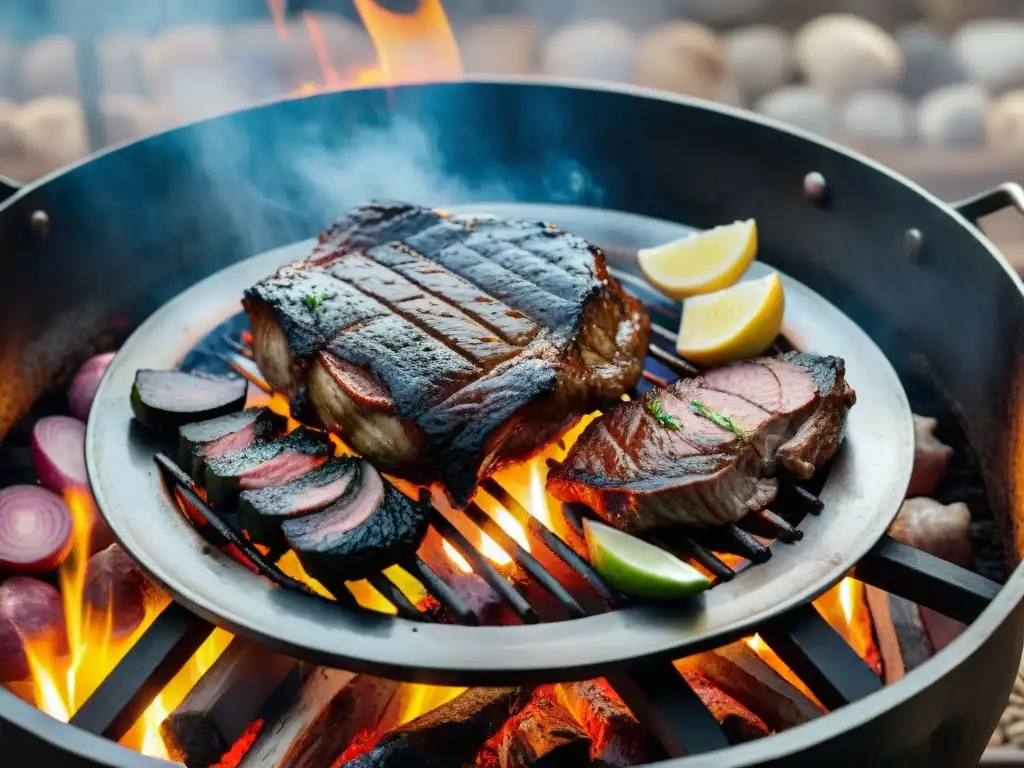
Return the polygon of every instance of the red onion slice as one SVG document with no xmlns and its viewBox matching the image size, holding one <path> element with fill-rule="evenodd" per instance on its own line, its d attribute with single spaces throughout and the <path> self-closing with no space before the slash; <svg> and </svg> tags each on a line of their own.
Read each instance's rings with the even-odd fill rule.
<svg viewBox="0 0 1024 768">
<path fill-rule="evenodd" d="M 32 430 L 31 457 L 33 467 L 42 485 L 60 494 L 72 488 L 88 488 L 88 482 L 84 456 L 86 427 L 82 421 L 66 416 L 49 416 L 38 420 Z"/>
<path fill-rule="evenodd" d="M 68 402 L 71 415 L 83 421 L 87 421 L 90 410 L 101 380 L 115 353 L 114 352 L 93 356 L 81 366 L 73 378 L 68 390 Z"/>
<path fill-rule="evenodd" d="M 69 509 L 59 496 L 41 487 L 32 485 L 16 485 L 0 490 L 0 569 L 25 573 L 49 571 L 62 562 L 72 547 L 72 519 Z"/>
</svg>

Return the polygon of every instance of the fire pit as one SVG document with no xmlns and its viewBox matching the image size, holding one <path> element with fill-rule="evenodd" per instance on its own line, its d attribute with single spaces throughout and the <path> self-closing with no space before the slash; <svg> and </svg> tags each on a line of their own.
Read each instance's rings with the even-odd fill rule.
<svg viewBox="0 0 1024 768">
<path fill-rule="evenodd" d="M 0 235 L 18 257 L 8 280 L 5 432 L 105 333 L 124 334 L 171 297 L 190 289 L 141 328 L 108 375 L 92 415 L 89 464 L 99 505 L 130 553 L 183 600 L 162 611 L 87 698 L 76 695 L 62 713 L 40 688 L 34 701 L 78 728 L 48 720 L 27 704 L 4 694 L 0 718 L 26 738 L 5 740 L 20 759 L 129 764 L 142 759 L 82 730 L 135 744 L 169 730 L 192 764 L 204 764 L 188 743 L 199 732 L 242 764 L 280 765 L 295 743 L 331 761 L 419 739 L 439 756 L 468 750 L 468 763 L 502 752 L 488 737 L 529 741 L 569 711 L 566 756 L 596 737 L 578 711 L 604 696 L 623 711 L 611 733 L 638 724 L 649 760 L 687 756 L 681 764 L 819 763 L 855 755 L 877 764 L 965 764 L 981 752 L 1012 682 L 1021 649 L 1018 577 L 1005 586 L 879 536 L 895 513 L 907 474 L 899 459 L 909 448 L 903 397 L 876 345 L 908 385 L 912 407 L 942 402 L 948 423 L 961 425 L 975 487 L 983 488 L 997 541 L 1015 541 L 1016 477 L 1019 285 L 988 245 L 955 213 L 882 170 L 829 147 L 724 110 L 623 90 L 490 81 L 323 94 L 225 116 L 115 151 L 17 195 L 0 212 Z M 494 198 L 564 205 L 532 211 L 595 240 L 626 273 L 635 247 L 678 234 L 677 218 L 697 228 L 750 215 L 760 222 L 762 255 L 792 279 L 791 344 L 815 351 L 841 344 L 876 420 L 851 421 L 849 445 L 818 490 L 826 508 L 816 517 L 794 506 L 788 524 L 804 531 L 803 541 L 771 543 L 768 561 L 748 566 L 710 591 L 700 620 L 635 606 L 577 619 L 563 599 L 532 606 L 543 623 L 520 611 L 510 627 L 430 623 L 399 581 L 379 580 L 353 598 L 371 608 L 385 600 L 395 619 L 273 588 L 203 543 L 176 513 L 141 442 L 126 432 L 123 378 L 146 359 L 158 367 L 220 354 L 244 369 L 244 338 L 229 324 L 240 285 L 291 256 L 271 249 L 304 240 L 343 206 L 382 194 L 502 213 Z M 535 463 L 520 478 L 496 477 L 475 538 L 460 552 L 476 574 L 525 572 L 523 583 L 544 588 L 525 551 L 551 576 L 572 551 L 554 552 L 541 527 L 572 540 L 549 501 L 547 524 L 531 500 L 531 480 L 545 468 Z M 858 579 L 969 624 L 960 638 L 905 680 L 890 673 L 910 657 L 881 627 L 854 616 L 870 609 L 862 584 L 850 580 L 813 606 L 809 603 L 854 564 Z M 805 568 L 799 552 L 855 521 L 859 538 L 834 549 L 839 559 L 784 597 L 778 571 Z M 743 537 L 746 550 L 698 540 L 682 542 L 705 568 L 735 570 L 762 555 Z M 409 568 L 448 613 L 468 619 L 432 581 L 446 560 L 462 570 L 436 539 L 437 551 Z M 191 660 L 211 630 L 209 618 L 288 655 L 236 637 L 217 663 Z M 715 628 L 720 597 L 755 581 L 771 593 Z M 421 682 L 511 686 L 511 691 L 474 690 L 441 707 L 458 692 L 383 683 L 376 674 Z M 140 544 L 150 525 L 164 526 L 167 554 L 188 551 L 180 573 Z M 969 220 L 1017 201 L 1009 187 L 960 207 Z M 674 375 L 670 341 L 657 336 L 648 383 Z M 299 667 L 289 654 L 359 670 L 359 675 Z M 439 743 L 430 723 L 460 723 L 458 746 Z M 845 486 L 858 488 L 868 517 L 849 521 Z M 281 629 L 245 616 L 277 606 Z M 626 114 L 648 128 L 639 142 L 633 125 L 593 116 Z M 462 520 L 437 532 L 459 550 Z M 488 550 L 479 532 L 489 532 L 507 560 Z M 204 651 L 221 652 L 228 638 L 219 631 Z M 672 327 L 648 292 L 654 322 Z M 135 488 L 136 518 L 120 499 Z M 742 692 L 737 680 L 758 681 L 758 693 Z M 989 297 L 991 315 L 974 304 L 977 295 Z M 566 681 L 599 676 L 585 689 Z M 492 660 L 470 646 L 487 644 Z"/>
</svg>

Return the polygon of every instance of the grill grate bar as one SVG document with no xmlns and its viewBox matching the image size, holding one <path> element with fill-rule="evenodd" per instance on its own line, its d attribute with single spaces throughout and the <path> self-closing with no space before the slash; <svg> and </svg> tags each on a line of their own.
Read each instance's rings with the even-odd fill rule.
<svg viewBox="0 0 1024 768">
<path fill-rule="evenodd" d="M 760 636 L 781 659 L 830 711 L 882 689 L 882 683 L 870 668 L 840 635 L 828 623 L 809 602 L 796 608 L 759 630 Z"/>
<path fill-rule="evenodd" d="M 777 514 L 768 509 L 763 509 L 753 513 L 753 516 L 771 529 L 772 533 L 771 535 L 785 543 L 794 543 L 802 539 L 804 535 L 803 531 L 793 526 L 788 522 Z"/>
<path fill-rule="evenodd" d="M 192 656 L 213 631 L 213 626 L 176 602 L 172 602 L 153 622 L 126 654 L 70 719 L 72 725 L 115 741 L 120 740 L 134 724 L 154 699 Z"/>
<path fill-rule="evenodd" d="M 396 607 L 397 615 L 403 618 L 416 621 L 423 621 L 427 618 L 385 573 L 377 573 L 367 577 L 368 583 Z"/>
<path fill-rule="evenodd" d="M 965 624 L 973 622 L 995 597 L 1001 587 L 998 583 L 920 550 L 905 545 L 885 535 L 856 566 L 854 572 L 855 577 L 871 585 L 919 604 Z"/>
<path fill-rule="evenodd" d="M 480 625 L 480 619 L 465 601 L 437 574 L 418 556 L 400 565 L 420 582 L 456 619 L 460 623 L 465 625 L 476 626 Z"/>
<path fill-rule="evenodd" d="M 156 453 L 153 457 L 165 475 L 207 521 L 209 530 L 203 530 L 201 526 L 193 522 L 199 530 L 200 534 L 219 549 L 231 544 L 249 559 L 261 574 L 279 586 L 305 592 L 312 595 L 316 594 L 302 582 L 288 576 L 275 565 L 267 561 L 242 533 L 225 520 L 213 507 L 200 496 L 195 485 L 183 470 L 164 454 Z"/>
<path fill-rule="evenodd" d="M 695 562 L 711 572 L 718 582 L 730 581 L 736 574 L 734 570 L 720 559 L 712 552 L 696 542 L 691 538 L 676 531 L 666 530 L 651 538 L 652 543 L 668 551 L 672 551 L 686 559 Z"/>
<path fill-rule="evenodd" d="M 670 758 L 709 752 L 728 747 L 728 742 L 719 724 L 686 681 L 669 661 L 642 662 L 623 670 L 610 673 L 606 678 L 639 721 L 657 738 Z"/>
<path fill-rule="evenodd" d="M 734 524 L 729 524 L 721 529 L 728 542 L 732 545 L 736 553 L 756 563 L 765 563 L 771 556 L 771 550 L 759 542 L 751 535 Z"/>
<path fill-rule="evenodd" d="M 237 340 L 230 334 L 225 333 L 221 335 L 222 341 L 230 347 L 235 352 L 247 358 L 251 359 L 253 356 L 252 348 Z"/>
<path fill-rule="evenodd" d="M 273 388 L 261 376 L 255 362 L 251 359 L 240 354 L 236 353 L 221 354 L 217 352 L 217 357 L 223 361 L 233 369 L 253 384 L 263 391 L 269 394 L 273 394 Z"/>
<path fill-rule="evenodd" d="M 807 514 L 819 515 L 824 508 L 824 502 L 814 494 L 802 487 L 791 482 L 781 482 L 776 500 L 778 508 L 800 514 L 800 518 Z"/>
<path fill-rule="evenodd" d="M 588 614 L 567 590 L 528 552 L 493 519 L 475 503 L 471 503 L 463 511 L 465 515 L 491 538 L 535 581 L 557 599 L 571 617 L 580 618 Z"/>
<path fill-rule="evenodd" d="M 684 360 L 664 350 L 652 343 L 648 348 L 648 354 L 659 362 L 682 376 L 687 377 L 696 375 L 700 372 L 696 367 Z M 675 342 L 675 335 L 669 337 L 671 341 Z M 660 328 L 652 323 L 652 328 Z"/>
<path fill-rule="evenodd" d="M 665 379 L 657 375 L 646 370 L 645 369 L 642 373 L 643 378 L 659 387 L 663 388 L 669 386 L 669 382 Z"/>
<path fill-rule="evenodd" d="M 553 532 L 524 507 L 503 487 L 491 478 L 481 482 L 481 487 L 498 501 L 524 526 L 564 563 L 578 574 L 612 606 L 620 604 L 621 598 L 597 573 L 591 566 Z M 574 526 L 582 537 L 582 522 Z"/>
<path fill-rule="evenodd" d="M 436 531 L 452 545 L 471 565 L 476 573 L 482 577 L 504 600 L 525 623 L 538 623 L 539 618 L 535 609 L 468 540 L 454 525 L 435 509 L 431 512 L 431 521 Z"/>
</svg>

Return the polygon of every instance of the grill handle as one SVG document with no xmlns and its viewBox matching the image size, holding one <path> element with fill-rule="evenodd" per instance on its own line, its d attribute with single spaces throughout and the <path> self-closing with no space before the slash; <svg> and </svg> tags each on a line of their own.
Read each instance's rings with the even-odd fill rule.
<svg viewBox="0 0 1024 768">
<path fill-rule="evenodd" d="M 953 209 L 976 227 L 979 219 L 1011 206 L 1024 216 L 1024 189 L 1019 184 L 1012 182 L 1007 182 L 966 199 L 949 204 Z"/>
<path fill-rule="evenodd" d="M 24 186 L 21 183 L 0 175 L 0 203 L 2 203 L 15 194 Z"/>
</svg>

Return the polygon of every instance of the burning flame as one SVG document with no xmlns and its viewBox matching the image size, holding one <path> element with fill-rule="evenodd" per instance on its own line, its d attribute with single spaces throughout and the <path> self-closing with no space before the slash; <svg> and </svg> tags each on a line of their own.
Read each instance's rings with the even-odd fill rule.
<svg viewBox="0 0 1024 768">
<path fill-rule="evenodd" d="M 873 626 L 866 600 L 864 584 L 850 577 L 846 577 L 836 586 L 816 601 L 814 605 L 835 630 L 843 637 L 858 654 L 873 666 L 877 666 L 879 662 L 873 635 Z"/>
<path fill-rule="evenodd" d="M 314 92 L 322 88 L 333 89 L 356 85 L 387 85 L 461 79 L 463 72 L 461 57 L 441 0 L 422 0 L 414 12 L 406 14 L 393 12 L 379 5 L 373 0 L 354 0 L 354 5 L 373 44 L 377 62 L 358 65 L 339 72 L 333 63 L 328 45 L 314 16 L 304 12 L 302 16 L 321 71 L 321 86 L 305 84 L 298 89 L 300 93 Z M 269 9 L 283 39 L 287 36 L 287 27 L 283 24 L 285 0 L 267 0 Z"/>
<path fill-rule="evenodd" d="M 59 575 L 69 651 L 65 654 L 50 641 L 26 642 L 26 656 L 31 674 L 31 697 L 40 709 L 56 719 L 67 722 L 153 621 L 166 603 L 147 606 L 145 619 L 136 630 L 126 637 L 118 638 L 113 634 L 114 618 L 111 606 L 97 612 L 83 599 L 93 521 L 98 517 L 91 497 L 84 489 L 73 489 L 66 494 L 65 499 L 72 514 L 74 544 L 71 552 L 60 568 Z M 136 724 L 122 740 L 123 744 L 154 757 L 168 757 L 159 732 L 160 724 L 218 657 L 231 639 L 228 633 L 217 630 L 151 704 Z"/>
</svg>

